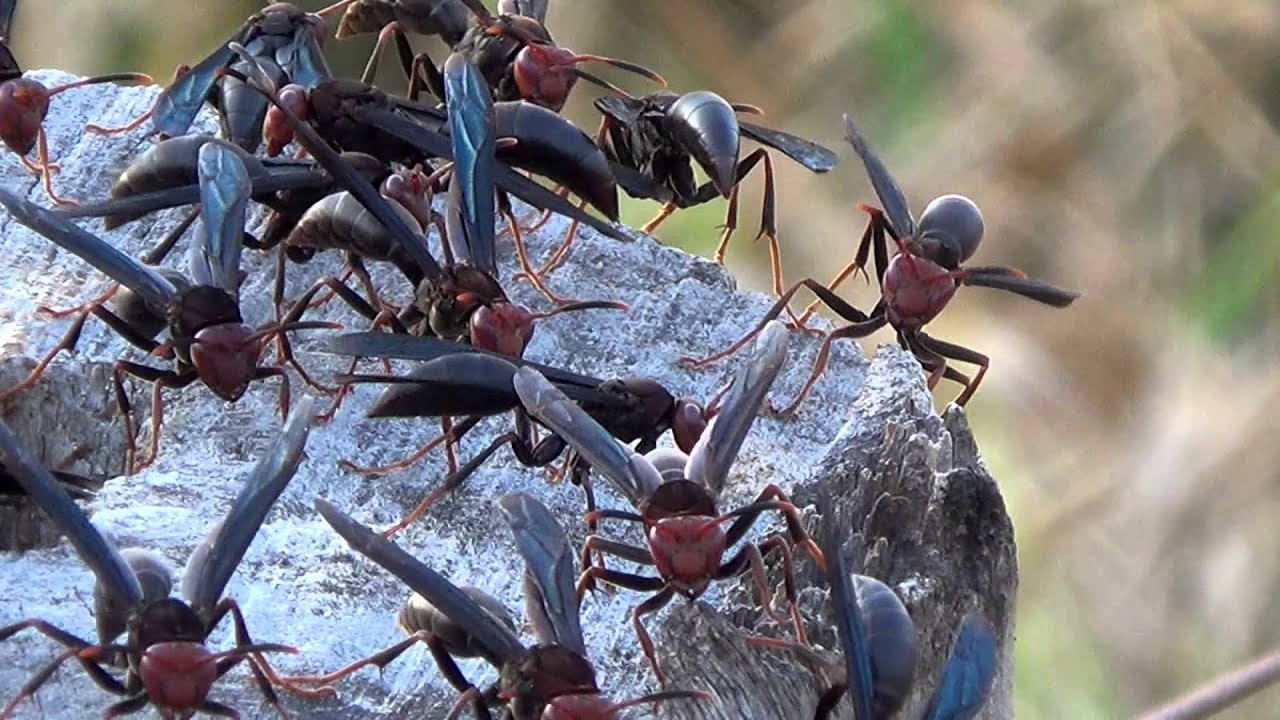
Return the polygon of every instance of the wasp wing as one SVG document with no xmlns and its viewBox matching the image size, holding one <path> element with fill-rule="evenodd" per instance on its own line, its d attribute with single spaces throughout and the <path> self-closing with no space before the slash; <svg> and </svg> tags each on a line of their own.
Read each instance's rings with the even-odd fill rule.
<svg viewBox="0 0 1280 720">
<path fill-rule="evenodd" d="M 985 287 L 1008 291 L 1051 306 L 1060 308 L 1069 306 L 1082 295 L 1078 292 L 1062 289 L 1041 281 L 1027 278 L 1008 268 L 967 268 L 960 282 L 965 285 Z"/>
<path fill-rule="evenodd" d="M 0 82 L 5 82 L 22 76 L 23 72 L 20 66 L 8 46 L 6 41 L 0 39 Z"/>
<path fill-rule="evenodd" d="M 298 23 L 292 42 L 277 50 L 276 61 L 285 71 L 291 83 L 310 89 L 323 82 L 332 78 L 332 74 L 320 45 L 318 31 L 323 33 L 325 29 L 318 30 L 316 25 L 305 19 Z"/>
<path fill-rule="evenodd" d="M 777 375 L 787 358 L 787 331 L 783 322 L 771 321 L 760 333 L 753 347 L 750 357 L 734 379 L 718 411 L 691 451 L 686 469 L 686 478 L 703 485 L 718 495 L 723 488 L 729 471 Z"/>
<path fill-rule="evenodd" d="M 641 99 L 611 95 L 594 99 L 594 106 L 604 115 L 620 124 L 627 125 L 633 124 L 639 120 L 648 107 L 645 101 Z"/>
<path fill-rule="evenodd" d="M 251 180 L 245 165 L 238 155 L 219 143 L 208 143 L 199 148 L 198 169 L 202 223 L 196 241 L 191 246 L 190 262 L 191 278 L 198 284 L 219 287 L 235 295 L 239 284 L 239 274 L 247 207 L 251 191 Z"/>
<path fill-rule="evenodd" d="M 571 400 L 545 377 L 532 368 L 521 368 L 517 373 L 513 383 L 522 403 L 529 414 L 557 434 L 572 447 L 635 506 L 647 495 L 648 482 L 640 477 L 632 463 L 630 452 L 578 405 Z"/>
<path fill-rule="evenodd" d="M 8 46 L 11 40 L 12 23 L 18 0 L 0 0 L 0 83 L 22 76 L 22 71 L 20 67 Z"/>
<path fill-rule="evenodd" d="M 177 295 L 177 290 L 172 283 L 154 269 L 127 255 L 106 242 L 75 225 L 64 216 L 34 204 L 4 189 L 0 189 L 0 202 L 19 223 L 33 230 L 63 248 L 73 253 L 115 281 L 135 292 L 151 307 L 162 313 Z"/>
<path fill-rule="evenodd" d="M 80 558 L 94 573 L 99 588 L 119 606 L 127 611 L 139 606 L 143 599 L 142 586 L 119 551 L 107 541 L 44 466 L 22 446 L 8 425 L 0 418 L 0 461 L 21 487 L 44 511 L 72 544 Z"/>
<path fill-rule="evenodd" d="M 850 116 L 846 114 L 843 119 L 846 140 L 851 144 L 861 159 L 874 189 L 890 222 L 900 238 L 909 238 L 915 235 L 915 222 L 904 193 L 885 165 L 872 150 Z"/>
<path fill-rule="evenodd" d="M 971 613 L 964 618 L 938 685 L 923 716 L 928 720 L 971 720 L 977 716 L 989 697 L 996 671 L 996 642 L 993 629 L 984 616 Z"/>
<path fill-rule="evenodd" d="M 509 661 L 517 659 L 526 651 L 513 632 L 487 612 L 470 597 L 444 577 L 413 557 L 389 540 L 354 520 L 326 500 L 316 498 L 315 506 L 324 519 L 355 549 L 394 575 L 457 625 L 466 629 L 470 637 L 485 649 L 488 657 Z"/>
<path fill-rule="evenodd" d="M 132 220 L 160 210 L 200 202 L 200 185 L 190 184 L 120 197 L 73 207 L 57 208 L 56 213 L 69 218 L 90 217 L 118 217 Z M 295 189 L 328 187 L 333 182 L 325 173 L 308 167 L 298 166 L 294 167 L 283 166 L 271 168 L 267 174 L 253 178 L 251 193 L 252 198 L 268 201 L 274 193 Z"/>
<path fill-rule="evenodd" d="M 790 158 L 816 173 L 827 173 L 838 164 L 838 157 L 835 152 L 812 141 L 781 131 L 765 127 L 739 119 L 739 127 L 741 132 L 757 142 L 779 150 Z"/>
<path fill-rule="evenodd" d="M 50 471 L 50 473 L 66 493 L 75 500 L 88 500 L 93 498 L 101 489 L 104 483 L 102 479 L 79 475 L 74 473 L 58 471 Z M 15 497 L 27 497 L 27 493 L 19 482 L 4 466 L 0 464 L 0 497 L 8 496 Z"/>
<path fill-rule="evenodd" d="M 295 404 L 278 437 L 254 467 L 224 519 L 215 526 L 193 553 L 183 574 L 182 593 L 194 609 L 206 617 L 219 601 L 224 590 L 273 505 L 292 479 L 301 463 L 305 446 L 314 417 L 312 397 L 307 396 Z"/>
<path fill-rule="evenodd" d="M 454 161 L 447 214 L 449 242 L 456 257 L 497 278 L 494 222 L 495 156 L 495 122 L 493 101 L 483 76 L 462 54 L 452 53 L 444 66 L 449 131 Z"/>
<path fill-rule="evenodd" d="M 541 643 L 558 643 L 586 658 L 585 641 L 581 627 L 575 585 L 574 551 L 561 525 L 543 504 L 521 491 L 503 496 L 497 503 L 512 530 L 518 550 L 526 563 L 525 585 L 526 612 Z"/>
<path fill-rule="evenodd" d="M 822 550 L 828 564 L 828 577 L 833 607 L 835 611 L 837 633 L 843 649 L 846 675 L 846 689 L 852 700 L 855 720 L 874 720 L 874 683 L 868 637 L 862 622 L 862 615 L 847 559 L 843 551 L 842 534 L 837 524 L 830 488 L 820 484 L 818 491 L 818 510 L 822 517 Z"/>
<path fill-rule="evenodd" d="M 217 82 L 222 69 L 227 67 L 234 61 L 235 53 L 227 47 L 230 42 L 243 42 L 252 31 L 252 24 L 247 22 L 238 31 L 203 60 L 174 81 L 157 99 L 152 117 L 152 125 L 156 132 L 168 137 L 185 135 Z"/>
<path fill-rule="evenodd" d="M 524 359 L 492 352 L 467 344 L 431 337 L 412 336 L 403 334 L 367 331 L 326 337 L 321 341 L 323 349 L 332 353 L 350 356 L 429 361 L 449 355 L 485 355 L 521 367 L 533 368 L 544 375 L 562 389 L 570 385 L 586 388 L 594 388 L 605 382 L 600 379 Z"/>
<path fill-rule="evenodd" d="M 545 24 L 546 16 L 549 4 L 548 0 L 500 0 L 498 4 L 498 12 L 502 15 L 518 15 L 535 19 L 540 23 Z"/>
<path fill-rule="evenodd" d="M 394 383 L 384 391 L 368 410 L 368 417 L 437 417 L 461 415 L 496 415 L 519 407 L 519 401 L 511 384 L 517 367 L 501 358 L 484 355 L 452 354 L 438 358 L 413 369 L 407 376 L 339 376 L 338 381 L 389 381 Z"/>
</svg>

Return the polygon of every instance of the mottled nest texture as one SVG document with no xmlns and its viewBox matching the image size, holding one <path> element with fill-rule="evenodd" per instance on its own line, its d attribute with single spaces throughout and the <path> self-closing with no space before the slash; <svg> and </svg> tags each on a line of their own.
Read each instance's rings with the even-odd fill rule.
<svg viewBox="0 0 1280 720">
<path fill-rule="evenodd" d="M 761 416 L 747 439 L 720 503 L 727 509 L 748 501 L 768 482 L 790 491 L 813 531 L 815 487 L 830 485 L 854 570 L 881 578 L 899 591 L 918 627 L 920 650 L 917 686 L 904 716 L 917 714 L 937 678 L 961 615 L 980 608 L 993 621 L 1000 642 L 1001 668 L 985 718 L 1009 718 L 1016 565 L 1013 531 L 998 488 L 982 463 L 962 411 L 936 415 L 917 361 L 892 346 L 868 361 L 851 342 L 839 342 L 828 371 L 794 421 Z M 386 572 L 349 549 L 313 509 L 313 498 L 325 497 L 364 523 L 383 528 L 404 516 L 444 475 L 439 452 L 405 472 L 369 479 L 338 469 L 340 458 L 373 465 L 403 457 L 439 431 L 435 421 L 365 419 L 378 386 L 357 389 L 331 423 L 313 428 L 301 469 L 268 518 L 226 590 L 242 607 L 257 641 L 293 644 L 301 654 L 275 657 L 276 666 L 288 675 L 327 672 L 400 640 L 394 619 L 409 592 Z M 118 358 L 148 361 L 100 323 L 90 319 L 75 354 L 60 356 L 37 386 L 14 399 L 7 421 L 50 464 L 79 449 L 82 457 L 66 469 L 110 478 L 87 508 L 97 526 L 120 546 L 151 547 L 179 569 L 210 526 L 222 516 L 253 464 L 278 432 L 277 380 L 255 383 L 239 402 L 228 406 L 198 384 L 167 394 L 159 460 L 142 474 L 123 477 L 123 424 L 110 389 L 111 365 Z M 641 236 L 622 243 L 583 229 L 567 262 L 547 278 L 553 290 L 579 299 L 622 299 L 631 310 L 576 312 L 541 322 L 526 358 L 596 376 L 649 375 L 679 394 L 706 399 L 741 365 L 737 356 L 705 371 L 684 370 L 676 358 L 715 352 L 753 327 L 772 302 L 763 294 L 738 292 L 726 269 Z M 758 610 L 748 580 L 715 585 L 698 603 L 676 602 L 647 620 L 672 687 L 710 690 L 714 703 L 665 702 L 656 714 L 674 718 L 799 718 L 811 716 L 824 679 L 788 652 L 746 645 L 743 634 L 791 636 Z M 397 538 L 398 543 L 455 583 L 483 588 L 521 616 L 521 562 L 493 501 L 506 492 L 523 489 L 560 516 L 575 542 L 584 537 L 581 490 L 521 466 L 501 451 L 461 488 Z M 70 307 L 104 292 L 110 283 L 93 269 L 0 213 L 0 388 L 14 385 L 61 338 L 70 321 L 39 318 L 37 306 Z M 60 195 L 83 199 L 103 198 L 120 170 L 153 141 L 141 132 L 118 138 L 84 133 L 84 124 L 121 125 L 149 108 L 159 89 L 98 85 L 59 94 L 46 124 Z M 69 546 L 45 536 L 38 549 L 0 554 L 0 626 L 36 615 L 84 637 L 93 637 L 92 576 Z M 381 673 L 369 668 L 347 679 L 333 699 L 283 698 L 293 716 L 313 718 L 441 717 L 456 698 L 422 647 L 413 648 Z M 591 594 L 582 605 L 582 623 L 601 686 L 617 700 L 657 689 L 627 617 L 643 596 L 621 590 Z M 70 662 L 15 717 L 95 717 L 112 701 Z M 29 630 L 0 645 L 0 701 L 6 701 L 61 648 Z M 802 552 L 796 564 L 810 638 L 825 648 L 837 648 L 824 581 Z M 268 321 L 274 258 L 246 249 L 242 304 L 247 323 Z M 795 396 L 810 370 L 818 340 L 792 332 L 789 359 L 772 390 L 778 405 Z M 102 237 L 138 257 L 179 220 L 173 210 L 145 218 Z M 239 668 L 217 685 L 211 697 L 253 718 L 276 717 Z M 347 360 L 320 352 L 315 330 L 295 341 L 301 363 L 318 379 L 346 370 Z M 334 252 L 289 268 L 288 298 L 295 297 L 318 277 L 340 271 L 340 257 Z M 4 186 L 47 204 L 35 177 L 5 153 Z M 547 259 L 568 227 L 559 217 L 526 238 L 536 263 Z M 461 443 L 464 459 L 509 427 L 509 415 L 486 420 Z M 368 323 L 333 301 L 313 316 L 362 330 Z M 375 267 L 374 280 L 402 302 L 409 290 L 393 269 Z M 547 305 L 528 284 L 506 280 L 511 299 L 536 309 Z M 461 669 L 478 685 L 496 674 L 480 660 L 465 660 Z M 511 244 L 500 239 L 499 267 L 508 278 L 517 266 Z M 145 427 L 149 386 L 129 386 Z M 596 482 L 602 506 L 623 508 L 626 501 Z M 232 646 L 228 622 L 210 638 L 215 650 Z M 638 531 L 614 524 L 605 531 L 638 544 Z M 50 85 L 72 79 L 57 71 L 30 73 Z M 765 516 L 756 534 L 781 530 L 780 518 Z M 772 567 L 770 581 L 781 603 L 781 575 Z M 291 373 L 295 397 L 307 388 Z M 185 258 L 185 239 L 169 262 Z M 215 129 L 207 114 L 198 129 Z M 537 213 L 521 208 L 526 225 Z M 257 209 L 250 231 L 264 220 Z M 623 571 L 644 571 L 614 560 Z"/>
</svg>

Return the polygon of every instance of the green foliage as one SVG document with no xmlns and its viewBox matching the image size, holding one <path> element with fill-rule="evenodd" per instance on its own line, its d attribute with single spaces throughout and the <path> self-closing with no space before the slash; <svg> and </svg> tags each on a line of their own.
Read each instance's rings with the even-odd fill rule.
<svg viewBox="0 0 1280 720">
<path fill-rule="evenodd" d="M 1018 640 L 1015 656 L 1015 716 L 1032 718 L 1097 718 L 1118 717 L 1123 714 L 1113 678 L 1102 659 L 1106 651 L 1090 629 L 1087 613 L 1082 610 L 1076 598 L 1078 590 L 1055 578 L 1043 578 L 1051 587 L 1036 589 L 1040 601 L 1032 605 L 1021 604 L 1018 621 Z M 1063 634 L 1063 627 L 1074 628 L 1072 633 Z M 1031 560 L 1024 553 L 1019 562 Z"/>
<path fill-rule="evenodd" d="M 719 226 L 723 224 L 726 201 L 721 199 L 698 206 L 677 211 L 664 220 L 654 234 L 664 242 L 696 255 L 708 256 L 714 251 L 719 239 Z M 654 201 L 636 199 L 624 196 L 620 204 L 621 221 L 631 227 L 640 227 L 652 219 L 662 208 L 662 204 Z"/>
<path fill-rule="evenodd" d="M 1189 285 L 1183 298 L 1183 308 L 1213 341 L 1220 344 L 1247 341 L 1258 334 L 1259 326 L 1274 320 L 1275 288 L 1280 287 L 1280 243 L 1277 239 L 1277 230 L 1280 226 L 1280 176 L 1275 176 L 1240 219 L 1226 231 L 1212 253 L 1206 257 L 1202 274 Z"/>
<path fill-rule="evenodd" d="M 874 113 L 861 120 L 871 128 L 893 129 L 909 125 L 911 120 L 923 117 L 930 111 L 935 95 L 937 49 L 938 39 L 911 4 L 901 0 L 881 4 L 880 20 L 873 28 L 866 48 L 860 48 L 860 56 L 876 59 L 874 76 L 878 96 Z"/>
</svg>

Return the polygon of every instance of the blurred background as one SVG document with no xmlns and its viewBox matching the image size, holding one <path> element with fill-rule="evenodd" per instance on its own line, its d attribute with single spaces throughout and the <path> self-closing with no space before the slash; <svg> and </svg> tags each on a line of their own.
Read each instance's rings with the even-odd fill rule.
<svg viewBox="0 0 1280 720">
<path fill-rule="evenodd" d="M 1017 527 L 1022 581 L 1018 614 L 1017 707 L 1020 717 L 1122 718 L 1280 644 L 1280 621 L 1272 601 L 1280 587 L 1277 401 L 1280 397 L 1280 245 L 1273 229 L 1280 221 L 1280 5 L 1267 0 L 1089 2 L 1078 0 L 991 3 L 962 0 L 627 0 L 553 0 L 547 26 L 563 46 L 634 60 L 660 71 L 676 90 L 707 89 L 766 110 L 765 122 L 837 149 L 843 164 L 822 178 L 775 154 L 786 282 L 812 276 L 825 281 L 851 257 L 865 222 L 854 203 L 875 200 L 860 164 L 841 138 L 840 114 L 849 111 L 905 189 L 916 213 L 939 193 L 962 192 L 983 207 L 988 232 L 974 263 L 1010 265 L 1086 295 L 1071 310 L 1054 310 L 992 290 L 964 289 L 930 332 L 990 355 L 992 369 L 967 410 L 987 462 L 1001 483 Z M 78 73 L 144 71 L 167 83 L 175 65 L 199 61 L 261 5 L 248 1 L 64 0 L 21 4 L 14 31 L 15 53 L 27 68 L 54 67 Z M 752 244 L 759 217 L 762 177 L 744 183 L 740 229 L 727 261 L 745 287 L 768 290 L 768 264 L 764 244 Z M 667 242 L 706 255 L 714 248 L 726 203 L 718 201 L 673 215 L 657 233 Z M 356 77 L 373 42 L 368 38 L 328 43 L 333 71 Z M 593 134 L 598 122 L 591 86 L 580 84 L 565 114 Z M 1274 719 L 1280 700 L 1278 688 L 1224 716 Z M 628 201 L 623 218 L 637 227 L 659 210 L 655 203 Z M 877 294 L 859 278 L 841 292 L 857 305 L 869 309 Z M 652 90 L 636 77 L 600 71 L 638 94 Z M 863 343 L 868 354 L 894 337 L 884 330 Z M 959 391 L 945 382 L 936 393 L 939 408 Z M 417 45 L 445 57 L 439 41 L 418 38 Z M 387 71 L 382 86 L 400 90 L 404 80 Z"/>
</svg>

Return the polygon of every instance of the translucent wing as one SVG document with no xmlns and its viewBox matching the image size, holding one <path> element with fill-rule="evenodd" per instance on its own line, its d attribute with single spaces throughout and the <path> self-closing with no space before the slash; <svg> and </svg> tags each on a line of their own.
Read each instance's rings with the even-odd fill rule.
<svg viewBox="0 0 1280 720">
<path fill-rule="evenodd" d="M 646 108 L 644 101 L 639 99 L 617 96 L 604 96 L 594 100 L 595 107 L 604 115 L 622 124 L 632 124 L 639 120 Z"/>
<path fill-rule="evenodd" d="M 302 459 L 305 445 L 314 418 L 312 397 L 307 396 L 295 404 L 277 439 L 255 466 L 226 516 L 193 552 L 183 576 L 182 592 L 194 609 L 205 615 L 218 603 L 225 588 L 274 503 L 292 479 Z"/>
<path fill-rule="evenodd" d="M 826 173 L 838 164 L 838 157 L 835 152 L 816 143 L 788 133 L 754 124 L 739 119 L 739 127 L 741 132 L 756 141 L 778 150 L 815 173 Z"/>
<path fill-rule="evenodd" d="M 116 220 L 129 221 L 163 209 L 200 202 L 200 188 L 198 184 L 189 184 L 114 198 L 73 207 L 58 208 L 57 213 L 67 218 L 90 217 L 105 217 L 108 230 L 123 223 Z M 321 188 L 330 186 L 333 182 L 323 172 L 302 166 L 290 167 L 274 167 L 262 175 L 253 178 L 252 196 L 263 197 L 279 192 L 302 188 Z"/>
<path fill-rule="evenodd" d="M 548 0 L 500 0 L 498 6 L 499 14 L 518 15 L 533 18 L 544 25 L 549 4 Z"/>
<path fill-rule="evenodd" d="M 961 281 L 965 285 L 986 287 L 1015 293 L 1033 300 L 1059 308 L 1068 306 L 1081 296 L 1080 292 L 1061 289 L 1044 282 L 1008 273 L 996 272 L 996 270 L 1010 270 L 1007 268 L 975 268 L 971 270 L 967 269 Z"/>
<path fill-rule="evenodd" d="M 647 482 L 638 475 L 632 464 L 631 453 L 587 413 L 537 371 L 530 368 L 521 368 L 513 379 L 516 391 L 529 414 L 548 427 L 572 447 L 612 484 L 621 493 L 634 504 L 638 504 L 646 495 Z"/>
<path fill-rule="evenodd" d="M 527 614 L 541 642 L 561 644 L 586 658 L 585 642 L 581 628 L 575 586 L 574 551 L 561 525 L 544 505 L 525 493 L 518 492 L 505 495 L 497 503 L 511 528 L 519 551 L 526 563 L 525 589 Z"/>
<path fill-rule="evenodd" d="M 450 203 L 447 213 L 449 240 L 456 257 L 465 258 L 469 264 L 493 276 L 497 276 L 494 224 L 495 156 L 495 126 L 493 102 L 487 85 L 482 75 L 462 54 L 454 53 L 447 60 L 444 67 L 448 120 L 454 160 L 453 180 L 450 189 Z"/>
<path fill-rule="evenodd" d="M 152 117 L 152 123 L 156 132 L 169 137 L 185 135 L 218 79 L 219 70 L 230 65 L 236 55 L 227 47 L 230 41 L 242 41 L 251 30 L 250 24 L 246 23 L 242 28 L 207 57 L 176 80 L 158 97 Z"/>
<path fill-rule="evenodd" d="M 136 577 L 118 550 L 100 534 L 88 518 L 42 464 L 37 461 L 20 443 L 7 424 L 0 418 L 0 461 L 21 487 L 44 511 L 72 544 L 82 561 L 91 569 L 104 593 L 121 607 L 131 609 L 139 606 L 143 598 L 142 589 Z"/>
<path fill-rule="evenodd" d="M 0 44 L 6 45 L 5 50 L 7 53 L 7 45 L 10 41 L 11 37 L 12 21 L 17 4 L 17 0 L 4 0 L 0 2 Z"/>
<path fill-rule="evenodd" d="M 843 552 L 842 534 L 836 522 L 834 507 L 829 488 L 820 484 L 818 492 L 818 509 L 823 519 L 822 550 L 828 564 L 828 578 L 833 606 L 836 616 L 836 629 L 844 652 L 846 677 L 846 689 L 852 700 L 855 720 L 876 720 L 874 713 L 874 683 L 868 639 L 861 620 L 862 614 L 853 585 L 850 569 Z"/>
<path fill-rule="evenodd" d="M 496 415 L 519 407 L 519 401 L 511 382 L 518 368 L 501 358 L 484 355 L 450 354 L 427 362 L 402 376 L 360 375 L 339 377 L 338 382 L 387 382 L 392 383 L 368 410 L 368 417 L 438 417 L 460 415 Z"/>
<path fill-rule="evenodd" d="M 61 215 L 29 202 L 7 190 L 0 189 L 0 202 L 18 222 L 40 234 L 61 247 L 73 253 L 115 281 L 135 292 L 151 307 L 162 312 L 178 294 L 176 288 L 156 270 L 125 254 L 108 243 L 80 228 Z"/>
<path fill-rule="evenodd" d="M 996 643 L 993 628 L 981 614 L 970 614 L 964 618 L 941 678 L 924 715 L 927 720 L 971 720 L 977 716 L 988 699 L 996 671 Z"/>
<path fill-rule="evenodd" d="M 237 291 L 247 207 L 251 190 L 250 176 L 240 156 L 219 143 L 207 143 L 199 149 L 198 163 L 202 224 L 197 241 L 191 244 L 190 264 L 191 277 L 198 284 L 219 287 L 234 295 Z"/>
<path fill-rule="evenodd" d="M 603 383 L 600 379 L 519 358 L 494 353 L 466 344 L 430 337 L 422 337 L 380 332 L 360 332 L 327 337 L 323 341 L 324 349 L 337 354 L 362 357 L 376 357 L 428 361 L 454 354 L 484 355 L 503 360 L 521 367 L 530 367 L 541 373 L 563 390 L 567 384 L 593 388 Z"/>
<path fill-rule="evenodd" d="M 905 239 L 914 236 L 916 229 L 914 220 L 904 193 L 885 165 L 873 151 L 854 123 L 847 113 L 844 117 L 845 136 L 862 160 L 870 180 L 889 220 L 900 237 Z"/>
<path fill-rule="evenodd" d="M 470 637 L 487 650 L 486 656 L 514 660 L 523 656 L 525 650 L 514 633 L 482 608 L 470 597 L 441 575 L 411 556 L 392 542 L 352 519 L 327 501 L 317 498 L 314 505 L 327 522 L 354 548 L 397 577 L 460 627 L 466 628 Z"/>
<path fill-rule="evenodd" d="M 292 42 L 286 48 L 289 56 L 276 59 L 285 70 L 291 83 L 310 89 L 333 77 L 319 43 L 316 26 L 306 20 L 299 22 Z"/>
<path fill-rule="evenodd" d="M 73 473 L 57 471 L 50 471 L 50 473 L 62 488 L 75 500 L 85 500 L 92 499 L 103 486 L 103 479 L 78 475 Z M 14 497 L 26 497 L 27 493 L 13 476 L 4 466 L 0 464 L 0 498 L 5 496 Z"/>
<path fill-rule="evenodd" d="M 729 471 L 776 377 L 787 358 L 787 331 L 783 322 L 771 321 L 759 335 L 749 358 L 733 381 L 717 413 L 692 450 L 686 470 L 686 478 L 702 484 L 716 494 L 722 490 Z"/>
</svg>

